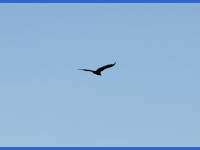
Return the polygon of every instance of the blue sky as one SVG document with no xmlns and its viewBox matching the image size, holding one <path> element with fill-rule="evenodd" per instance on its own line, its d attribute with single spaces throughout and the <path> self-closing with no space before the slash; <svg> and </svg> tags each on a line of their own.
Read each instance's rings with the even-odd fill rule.
<svg viewBox="0 0 200 150">
<path fill-rule="evenodd" d="M 0 113 L 0 146 L 200 146 L 200 122 L 199 118 L 200 114 L 200 78 L 200 59 L 200 40 L 200 4 L 195 4 L 0 4 L 0 11 Z M 116 66 L 103 72 L 103 77 L 96 76 L 90 73 L 77 70 L 79 68 L 87 68 L 94 69 L 102 65 L 112 63 L 117 62 Z"/>
</svg>

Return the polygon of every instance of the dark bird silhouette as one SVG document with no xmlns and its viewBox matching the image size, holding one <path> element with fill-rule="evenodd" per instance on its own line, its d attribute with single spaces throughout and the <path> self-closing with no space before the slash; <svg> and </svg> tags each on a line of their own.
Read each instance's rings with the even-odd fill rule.
<svg viewBox="0 0 200 150">
<path fill-rule="evenodd" d="M 101 67 L 96 70 L 97 71 L 86 69 L 80 69 L 78 70 L 88 71 L 94 73 L 96 75 L 101 75 L 101 72 L 106 69 L 112 67 L 116 64 L 116 62 L 113 64 L 109 64 Z"/>
</svg>

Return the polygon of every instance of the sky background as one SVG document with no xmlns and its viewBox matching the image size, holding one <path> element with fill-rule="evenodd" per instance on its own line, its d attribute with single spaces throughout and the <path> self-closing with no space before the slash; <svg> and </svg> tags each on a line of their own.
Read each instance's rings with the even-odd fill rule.
<svg viewBox="0 0 200 150">
<path fill-rule="evenodd" d="M 0 4 L 0 146 L 200 146 L 200 108 L 200 57 L 200 4 L 195 4 Z M 101 77 L 88 72 L 84 72 L 76 69 L 81 68 L 97 69 L 95 68 L 117 61 L 116 66 L 104 71 Z"/>
</svg>

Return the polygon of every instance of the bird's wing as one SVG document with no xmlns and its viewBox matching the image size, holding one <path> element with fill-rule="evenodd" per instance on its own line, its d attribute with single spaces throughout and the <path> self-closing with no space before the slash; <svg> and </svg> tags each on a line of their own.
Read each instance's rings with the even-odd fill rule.
<svg viewBox="0 0 200 150">
<path fill-rule="evenodd" d="M 112 67 L 116 64 L 116 62 L 113 64 L 109 64 L 101 67 L 96 70 L 96 71 L 100 72 L 104 70 L 105 69 Z"/>
<path fill-rule="evenodd" d="M 80 70 L 93 72 L 93 70 L 85 69 L 77 69 Z"/>
</svg>

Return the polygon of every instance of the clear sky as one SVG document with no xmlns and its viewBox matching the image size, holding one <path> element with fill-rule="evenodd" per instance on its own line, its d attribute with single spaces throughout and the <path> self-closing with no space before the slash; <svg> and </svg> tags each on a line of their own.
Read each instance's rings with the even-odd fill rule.
<svg viewBox="0 0 200 150">
<path fill-rule="evenodd" d="M 200 18 L 200 4 L 195 4 L 0 4 L 0 11 L 0 142 L 0 146 L 200 146 L 200 91 Z M 76 69 L 81 68 L 97 69 L 95 68 L 117 61 L 116 66 L 104 71 L 101 77 Z"/>
</svg>

